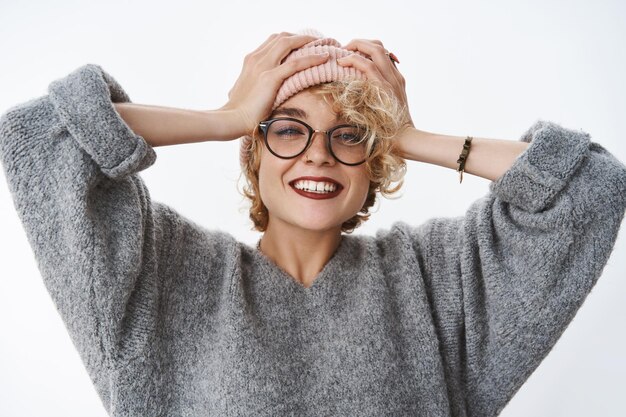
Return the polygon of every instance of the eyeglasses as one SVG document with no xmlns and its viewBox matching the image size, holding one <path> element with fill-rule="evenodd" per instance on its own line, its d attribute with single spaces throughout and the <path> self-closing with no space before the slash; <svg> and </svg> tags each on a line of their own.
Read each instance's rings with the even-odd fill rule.
<svg viewBox="0 0 626 417">
<path fill-rule="evenodd" d="M 326 133 L 327 141 L 327 146 L 330 153 L 336 160 L 343 164 L 352 166 L 364 163 L 373 151 L 373 147 L 368 156 L 365 138 L 365 130 L 359 126 L 345 124 L 336 126 L 327 131 L 316 130 L 300 120 L 292 118 L 276 118 L 260 122 L 259 126 L 263 133 L 266 146 L 273 155 L 283 159 L 290 159 L 301 155 L 311 145 L 314 132 Z"/>
</svg>

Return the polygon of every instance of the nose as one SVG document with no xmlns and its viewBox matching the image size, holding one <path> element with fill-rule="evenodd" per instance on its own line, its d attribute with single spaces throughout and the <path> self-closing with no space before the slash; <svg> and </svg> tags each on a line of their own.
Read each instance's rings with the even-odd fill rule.
<svg viewBox="0 0 626 417">
<path fill-rule="evenodd" d="M 335 165 L 335 158 L 330 154 L 327 143 L 326 133 L 315 129 L 308 148 L 303 154 L 304 162 L 306 163 L 311 162 L 317 165 Z"/>
</svg>

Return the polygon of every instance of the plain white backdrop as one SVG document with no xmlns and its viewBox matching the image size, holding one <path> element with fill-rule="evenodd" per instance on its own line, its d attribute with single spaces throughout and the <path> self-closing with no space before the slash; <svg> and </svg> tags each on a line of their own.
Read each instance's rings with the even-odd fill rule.
<svg viewBox="0 0 626 417">
<path fill-rule="evenodd" d="M 314 2 L 274 1 L 249 2 L 133 1 L 53 1 L 9 2 L 0 0 L 0 114 L 12 106 L 47 93 L 48 84 L 87 63 L 99 64 L 121 84 L 133 102 L 191 109 L 214 109 L 222 106 L 241 69 L 243 57 L 276 32 L 314 28 L 344 44 L 354 38 L 379 39 L 400 58 L 399 68 L 406 78 L 410 110 L 417 129 L 453 135 L 515 140 L 538 119 L 555 121 L 565 127 L 584 130 L 622 161 L 626 161 L 626 46 L 626 6 L 618 1 L 370 1 L 346 2 L 319 0 Z M 41 279 L 26 236 L 15 210 L 2 170 L 0 173 L 0 416 L 103 416 L 107 415 Z M 626 364 L 626 229 L 622 227 L 613 253 L 598 282 L 559 342 L 500 415 L 505 417 L 530 416 L 623 416 Z M 261 236 L 251 230 L 246 204 L 238 190 L 238 142 L 206 142 L 157 148 L 157 163 L 141 173 L 153 200 L 163 202 L 203 226 L 227 231 L 251 245 Z M 370 234 L 399 220 L 417 225 L 434 216 L 462 216 L 473 201 L 488 193 L 489 181 L 469 174 L 460 185 L 455 170 L 410 161 L 402 196 L 396 200 L 380 199 L 372 219 L 354 233 Z"/>
</svg>

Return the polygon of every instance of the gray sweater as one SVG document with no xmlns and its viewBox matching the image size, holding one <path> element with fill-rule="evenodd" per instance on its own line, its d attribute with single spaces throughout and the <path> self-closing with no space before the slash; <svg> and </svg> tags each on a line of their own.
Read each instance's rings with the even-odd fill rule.
<svg viewBox="0 0 626 417">
<path fill-rule="evenodd" d="M 490 184 L 488 194 L 472 203 L 464 216 L 431 219 L 417 226 L 399 222 L 373 236 L 344 235 L 340 246 L 309 289 L 302 286 L 261 253 L 224 232 L 205 229 L 161 202 L 153 201 L 139 173 L 156 162 L 155 150 L 125 124 L 111 103 L 131 101 L 120 85 L 98 65 L 88 64 L 51 83 L 47 95 L 10 107 L 0 118 L 0 156 L 10 190 L 43 279 L 108 413 L 113 416 L 316 416 L 327 415 L 496 416 L 554 346 L 594 286 L 610 256 L 626 207 L 626 167 L 586 133 L 538 119 L 519 139 L 531 143 L 502 177 Z"/>
</svg>

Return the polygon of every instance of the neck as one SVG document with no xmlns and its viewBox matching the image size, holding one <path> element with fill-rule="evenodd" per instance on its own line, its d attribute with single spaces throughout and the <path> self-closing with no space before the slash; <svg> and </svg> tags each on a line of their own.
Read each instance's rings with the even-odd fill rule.
<svg viewBox="0 0 626 417">
<path fill-rule="evenodd" d="M 318 275 L 333 255 L 341 242 L 341 227 L 320 231 L 304 229 L 277 222 L 270 222 L 260 242 L 259 248 L 266 256 L 298 282 L 307 288 L 311 286 Z"/>
</svg>

